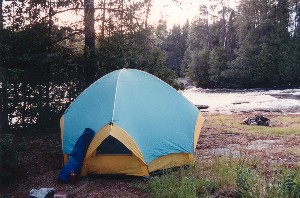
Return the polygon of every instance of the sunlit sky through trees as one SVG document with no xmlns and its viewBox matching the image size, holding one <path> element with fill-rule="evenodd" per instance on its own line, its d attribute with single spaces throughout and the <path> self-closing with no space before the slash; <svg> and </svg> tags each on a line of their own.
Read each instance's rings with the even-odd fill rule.
<svg viewBox="0 0 300 198">
<path fill-rule="evenodd" d="M 177 4 L 176 1 L 172 0 L 154 0 L 152 9 L 151 14 L 151 22 L 155 24 L 160 19 L 163 17 L 163 19 L 167 20 L 167 24 L 168 28 L 172 28 L 173 24 L 179 25 L 177 24 L 183 25 L 186 21 L 187 20 L 192 21 L 199 12 L 199 9 L 200 5 L 205 5 L 208 7 L 214 3 L 218 2 L 220 0 L 183 0 L 181 1 L 179 0 Z M 238 4 L 238 0 L 224 0 L 224 4 L 225 2 L 229 7 L 234 8 Z"/>
<path fill-rule="evenodd" d="M 220 0 L 153 0 L 151 11 L 149 18 L 150 23 L 155 26 L 160 19 L 163 19 L 167 21 L 167 26 L 170 30 L 174 24 L 178 25 L 182 25 L 188 20 L 191 22 L 198 14 L 200 5 L 207 5 L 207 7 L 213 4 L 218 4 Z M 59 15 L 59 23 L 76 23 L 83 19 L 83 13 L 67 12 L 69 13 L 64 13 Z M 223 0 L 223 1 L 227 7 L 235 8 L 239 0 Z M 97 21 L 95 25 L 97 26 Z M 95 26 L 96 30 L 97 32 L 97 28 Z"/>
</svg>

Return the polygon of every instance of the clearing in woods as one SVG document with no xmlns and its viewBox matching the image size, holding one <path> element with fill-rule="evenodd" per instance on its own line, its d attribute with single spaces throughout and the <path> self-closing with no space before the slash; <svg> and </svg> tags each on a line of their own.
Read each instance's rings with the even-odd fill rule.
<svg viewBox="0 0 300 198">
<path fill-rule="evenodd" d="M 271 127 L 259 126 L 250 126 L 243 123 L 244 117 L 253 117 L 255 114 L 245 113 L 241 113 L 228 115 L 204 113 L 205 121 L 197 147 L 196 158 L 199 161 L 208 161 L 216 156 L 220 156 L 236 158 L 244 157 L 256 160 L 267 168 L 273 165 L 279 164 L 287 168 L 292 167 L 300 161 L 300 115 L 263 114 L 271 120 Z M 25 137 L 27 145 L 22 154 L 22 160 L 25 176 L 16 182 L 10 184 L 6 187 L 2 186 L 0 191 L 0 195 L 3 196 L 27 197 L 31 189 L 38 189 L 44 187 L 53 187 L 57 191 L 64 191 L 71 197 L 146 197 L 150 195 L 136 188 L 137 183 L 144 182 L 144 178 L 112 176 L 87 177 L 80 180 L 75 185 L 63 184 L 57 181 L 57 176 L 61 166 L 61 145 L 59 132 L 31 137 Z"/>
</svg>

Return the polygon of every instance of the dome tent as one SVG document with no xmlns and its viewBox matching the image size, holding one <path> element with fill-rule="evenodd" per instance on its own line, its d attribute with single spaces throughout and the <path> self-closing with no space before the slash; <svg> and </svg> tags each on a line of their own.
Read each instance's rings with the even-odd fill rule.
<svg viewBox="0 0 300 198">
<path fill-rule="evenodd" d="M 90 144 L 86 153 L 81 171 L 81 175 L 92 174 L 122 174 L 143 176 L 147 176 L 150 172 L 167 168 L 193 163 L 193 156 L 203 122 L 203 118 L 198 109 L 183 96 L 170 86 L 159 79 L 145 72 L 133 69 L 122 69 L 109 73 L 98 80 L 81 93 L 65 112 L 61 119 L 61 133 L 64 157 L 64 162 L 66 163 L 68 155 L 71 154 L 77 140 L 86 128 L 90 128 L 96 132 L 95 136 Z"/>
</svg>

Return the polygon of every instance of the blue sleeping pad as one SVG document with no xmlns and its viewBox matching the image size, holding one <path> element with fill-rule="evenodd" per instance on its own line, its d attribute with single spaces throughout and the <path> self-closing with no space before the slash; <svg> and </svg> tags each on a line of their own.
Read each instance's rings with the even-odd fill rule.
<svg viewBox="0 0 300 198">
<path fill-rule="evenodd" d="M 67 163 L 60 172 L 58 176 L 59 181 L 68 182 L 70 181 L 70 176 L 71 172 L 73 172 L 77 175 L 79 175 L 83 162 L 86 152 L 90 144 L 94 137 L 95 133 L 92 129 L 88 128 L 86 128 L 83 133 L 78 139 L 72 152 Z"/>
</svg>

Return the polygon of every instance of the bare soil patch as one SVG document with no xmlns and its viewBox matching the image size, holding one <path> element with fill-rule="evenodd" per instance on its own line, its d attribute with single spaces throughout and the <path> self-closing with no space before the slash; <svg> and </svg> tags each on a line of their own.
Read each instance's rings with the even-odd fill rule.
<svg viewBox="0 0 300 198">
<path fill-rule="evenodd" d="M 265 166 L 279 165 L 290 168 L 300 161 L 300 136 L 294 135 L 264 135 L 240 132 L 226 132 L 231 130 L 221 124 L 217 126 L 211 126 L 209 122 L 205 122 L 204 126 L 201 132 L 200 138 L 197 145 L 196 155 L 199 161 L 212 158 L 218 156 L 253 159 L 258 161 Z M 288 127 L 287 123 L 278 122 L 273 124 L 277 127 Z M 283 115 L 268 115 L 272 120 L 279 116 L 285 116 Z M 241 114 L 237 117 L 241 118 L 237 121 L 243 120 L 244 114 Z M 259 126 L 263 128 L 264 126 Z"/>
<path fill-rule="evenodd" d="M 17 181 L 6 186 L 1 186 L 0 191 L 0 197 L 21 197 L 19 198 L 29 197 L 29 193 L 31 189 L 49 188 L 53 188 L 57 191 L 61 191 L 65 193 L 70 197 L 82 198 L 83 197 L 148 197 L 145 193 L 138 190 L 133 186 L 137 183 L 143 182 L 143 178 L 137 177 L 112 176 L 90 177 L 83 178 L 73 185 L 62 183 L 57 180 L 57 176 L 61 168 L 62 161 L 60 136 L 59 132 L 51 134 L 34 136 L 24 138 L 28 143 L 22 155 L 22 161 L 24 169 L 24 176 Z"/>
</svg>

